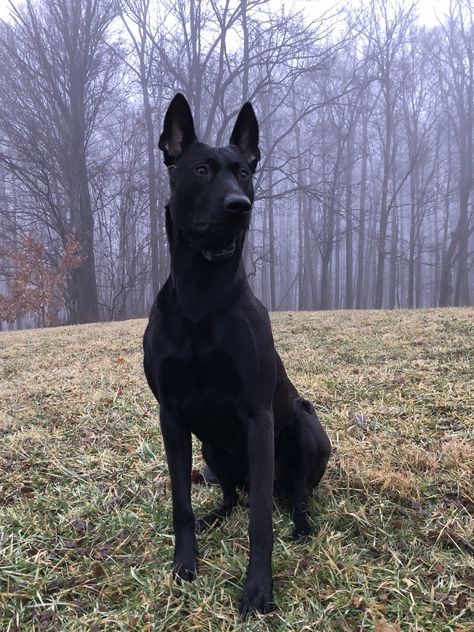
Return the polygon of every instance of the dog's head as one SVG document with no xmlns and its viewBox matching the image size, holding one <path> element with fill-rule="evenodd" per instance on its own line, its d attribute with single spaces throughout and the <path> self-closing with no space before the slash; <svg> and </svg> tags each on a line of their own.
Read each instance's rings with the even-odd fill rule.
<svg viewBox="0 0 474 632">
<path fill-rule="evenodd" d="M 199 250 L 206 259 L 213 262 L 227 259 L 234 255 L 239 238 L 249 227 L 251 208 L 254 196 L 252 180 L 260 155 L 258 144 L 259 133 L 257 120 L 251 104 L 246 102 L 238 114 L 228 147 L 213 147 L 197 141 L 192 114 L 188 103 L 183 95 L 177 93 L 166 112 L 163 131 L 159 141 L 159 148 L 163 151 L 165 163 L 169 170 L 171 192 L 169 211 L 173 225 L 195 249 Z"/>
</svg>

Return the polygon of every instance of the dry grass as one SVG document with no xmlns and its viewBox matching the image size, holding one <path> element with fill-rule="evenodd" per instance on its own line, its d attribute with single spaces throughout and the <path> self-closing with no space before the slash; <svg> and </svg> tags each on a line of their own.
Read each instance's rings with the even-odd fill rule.
<svg viewBox="0 0 474 632">
<path fill-rule="evenodd" d="M 242 622 L 235 611 L 244 575 L 247 547 L 245 510 L 239 509 L 222 527 L 200 537 L 201 573 L 194 583 L 178 587 L 170 581 L 172 547 L 170 498 L 156 407 L 140 369 L 143 321 L 0 334 L 0 630 L 162 630 L 255 631 L 373 630 L 377 632 L 473 630 L 474 576 L 473 512 L 474 506 L 474 313 L 472 309 L 385 312 L 282 313 L 273 315 L 276 342 L 291 376 L 302 394 L 312 399 L 333 441 L 334 455 L 311 510 L 318 533 L 308 544 L 294 544 L 289 537 L 291 527 L 287 516 L 275 508 L 274 574 L 277 611 Z M 217 490 L 195 487 L 192 496 L 198 514 L 216 501 Z"/>
</svg>

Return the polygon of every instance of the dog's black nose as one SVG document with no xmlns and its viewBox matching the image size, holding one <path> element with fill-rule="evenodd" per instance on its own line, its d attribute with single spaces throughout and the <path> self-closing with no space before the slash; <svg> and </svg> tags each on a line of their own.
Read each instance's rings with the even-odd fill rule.
<svg viewBox="0 0 474 632">
<path fill-rule="evenodd" d="M 228 194 L 224 199 L 224 205 L 226 210 L 233 213 L 243 213 L 245 214 L 249 212 L 251 208 L 251 203 L 247 196 L 243 195 L 235 194 Z"/>
<path fill-rule="evenodd" d="M 204 233 L 208 230 L 209 226 L 209 223 L 202 222 L 198 222 L 194 224 L 193 225 L 193 230 L 198 233 Z"/>
</svg>

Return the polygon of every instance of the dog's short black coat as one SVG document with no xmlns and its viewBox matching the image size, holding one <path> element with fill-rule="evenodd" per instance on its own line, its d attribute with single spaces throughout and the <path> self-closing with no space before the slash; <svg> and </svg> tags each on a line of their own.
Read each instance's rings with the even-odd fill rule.
<svg viewBox="0 0 474 632">
<path fill-rule="evenodd" d="M 267 310 L 251 291 L 242 262 L 244 238 L 249 225 L 253 196 L 252 175 L 260 158 L 257 121 L 250 102 L 241 107 L 228 147 L 211 147 L 197 141 L 191 111 L 185 98 L 177 93 L 168 109 L 159 143 L 169 170 L 171 195 L 166 211 L 166 225 L 171 257 L 171 273 L 153 305 L 144 338 L 144 368 L 149 385 L 160 404 L 160 421 L 171 479 L 175 541 L 173 572 L 177 579 L 192 580 L 196 572 L 197 560 L 196 534 L 231 513 L 238 500 L 237 489 L 247 485 L 250 491 L 249 512 L 250 555 L 240 609 L 243 615 L 251 611 L 266 612 L 272 608 L 272 497 L 274 492 L 289 504 L 294 526 L 294 537 L 312 533 L 307 511 L 309 496 L 325 471 L 330 452 L 330 442 L 309 401 L 298 396 L 275 349 Z M 201 440 L 203 457 L 220 482 L 223 494 L 223 504 L 196 523 L 191 504 L 191 432 Z"/>
</svg>

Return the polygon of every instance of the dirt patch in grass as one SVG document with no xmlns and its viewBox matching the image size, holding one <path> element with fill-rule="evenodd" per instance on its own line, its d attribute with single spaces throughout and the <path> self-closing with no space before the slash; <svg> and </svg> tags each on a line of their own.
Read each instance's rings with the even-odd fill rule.
<svg viewBox="0 0 474 632">
<path fill-rule="evenodd" d="M 297 544 L 290 540 L 291 526 L 287 515 L 275 507 L 275 543 L 274 564 L 276 612 L 241 622 L 235 608 L 241 590 L 247 555 L 247 511 L 240 507 L 223 526 L 200 537 L 200 575 L 194 583 L 177 587 L 170 579 L 172 544 L 170 495 L 156 406 L 142 374 L 141 336 L 146 322 L 137 321 L 0 334 L 0 630 L 8 630 L 272 630 L 466 631 L 473 630 L 474 578 L 474 310 L 468 309 L 379 312 L 278 313 L 272 316 L 276 343 L 291 376 L 303 396 L 312 399 L 335 448 L 328 471 L 311 505 L 317 534 L 309 543 Z M 193 487 L 193 502 L 198 515 L 215 503 L 220 493 L 215 489 Z M 196 445 L 195 468 L 202 463 Z"/>
</svg>

